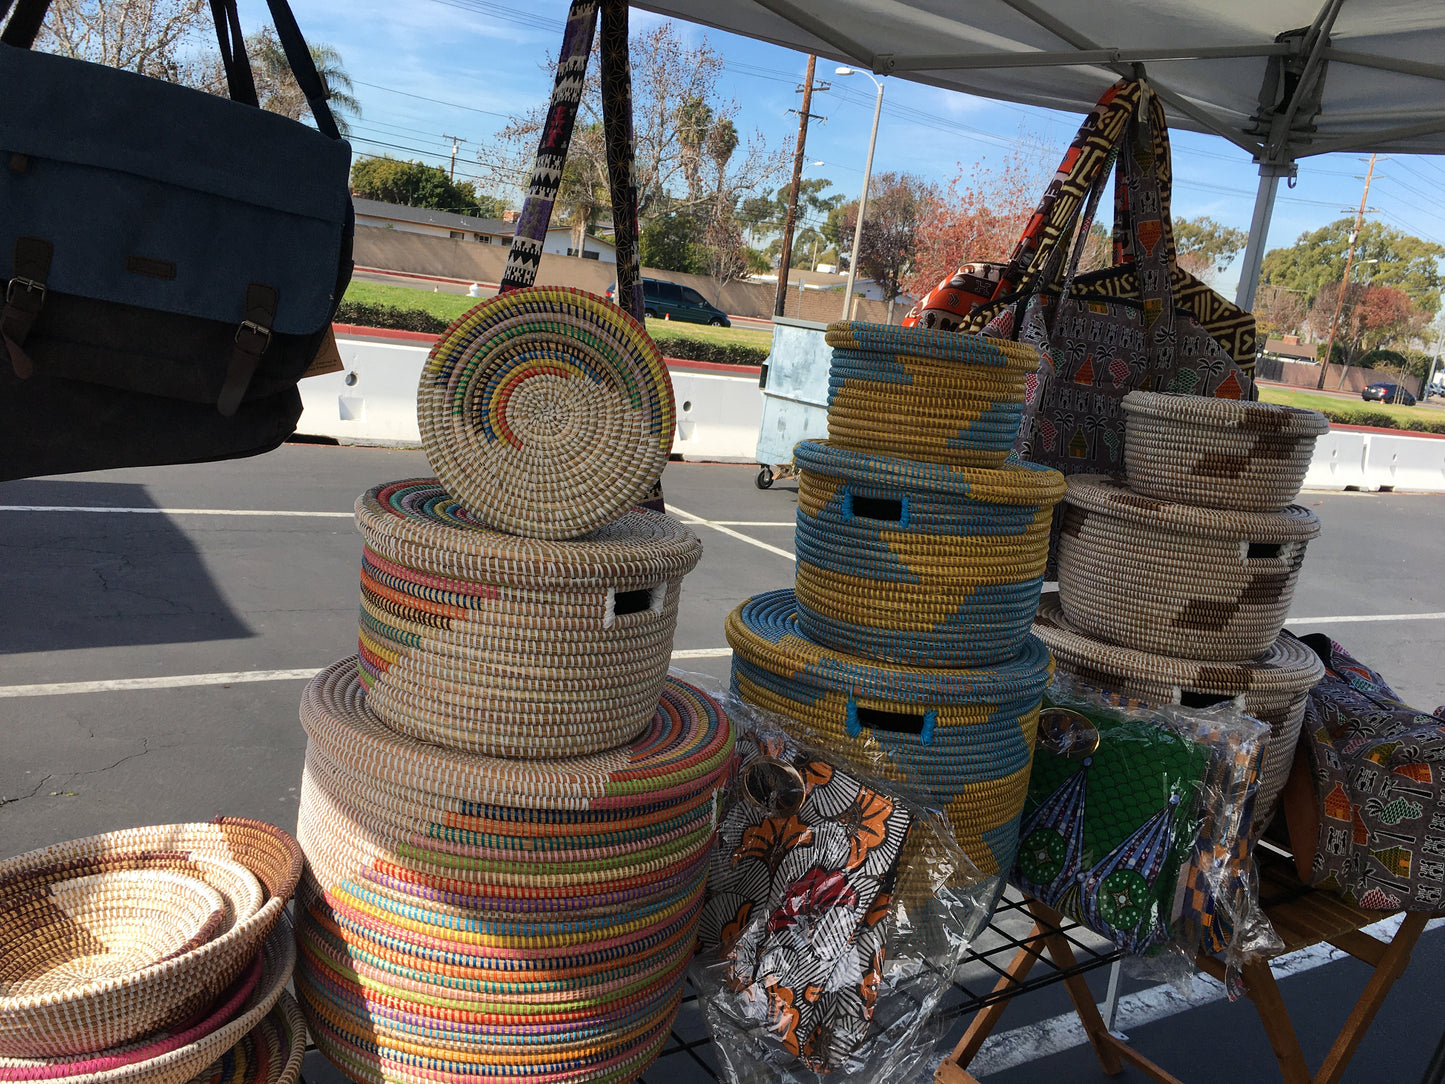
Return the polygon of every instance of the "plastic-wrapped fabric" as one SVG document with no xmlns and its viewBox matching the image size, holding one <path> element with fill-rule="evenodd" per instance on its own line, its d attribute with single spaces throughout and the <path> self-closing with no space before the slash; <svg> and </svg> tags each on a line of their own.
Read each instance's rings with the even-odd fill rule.
<svg viewBox="0 0 1445 1084">
<path fill-rule="evenodd" d="M 721 1080 L 731 1082 L 880 1084 L 905 1077 L 931 1059 L 941 1034 L 931 1020 L 973 938 L 986 925 L 1000 881 L 977 872 L 954 840 L 945 815 L 921 798 L 779 728 L 776 716 L 736 699 L 726 699 L 729 715 L 739 727 L 739 771 L 724 794 L 708 892 L 699 927 L 701 949 L 691 973 L 719 1052 Z M 897 876 L 906 865 L 911 885 L 927 889 L 902 891 Z"/>
<path fill-rule="evenodd" d="M 1156 962 L 1133 970 L 1180 979 L 1199 951 L 1220 952 L 1234 965 L 1279 944 L 1259 908 L 1252 868 L 1251 815 L 1267 726 L 1243 714 L 1232 704 L 1203 709 L 1150 706 L 1060 675 L 1047 692 L 1012 884 L 1135 954 Z"/>
</svg>

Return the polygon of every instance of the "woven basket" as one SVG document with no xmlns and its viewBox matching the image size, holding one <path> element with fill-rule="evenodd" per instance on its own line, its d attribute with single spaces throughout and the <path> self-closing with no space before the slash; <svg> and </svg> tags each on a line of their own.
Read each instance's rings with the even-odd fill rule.
<svg viewBox="0 0 1445 1084">
<path fill-rule="evenodd" d="M 121 831 L 42 848 L 0 862 L 0 906 L 8 907 L 73 878 L 106 877 L 127 871 L 200 880 L 219 892 L 236 893 L 221 898 L 223 910 L 207 940 L 138 971 L 77 984 L 70 992 L 0 998 L 0 1054 L 15 1057 L 55 1057 L 86 1053 L 117 1046 L 149 1030 L 169 1024 L 213 1000 L 253 958 L 282 913 L 300 875 L 301 853 L 293 839 L 273 826 L 237 818 L 223 818 L 208 824 L 167 825 Z M 236 864 L 250 871 L 268 896 L 257 907 L 257 884 L 237 878 Z"/>
<path fill-rule="evenodd" d="M 645 498 L 662 473 L 674 439 L 675 409 L 670 377 L 656 347 L 638 322 L 607 300 L 579 290 L 549 287 L 520 289 L 481 303 L 453 323 L 432 349 L 422 373 L 416 402 L 423 449 L 442 484 L 482 524 L 528 537 L 556 539 L 579 537 L 611 520 Z"/>
<path fill-rule="evenodd" d="M 1018 819 L 1024 801 L 1041 696 L 1052 670 L 1047 651 L 1032 637 L 1014 659 L 992 668 L 945 670 L 883 665 L 818 646 L 801 630 L 792 591 L 780 590 L 755 596 L 730 613 L 725 630 L 733 651 L 732 686 L 739 698 L 798 721 L 819 744 L 893 778 L 920 786 L 946 808 L 960 845 L 982 872 L 993 873 L 1010 867 L 1017 841 Z"/>
<path fill-rule="evenodd" d="M 627 743 L 641 730 L 654 712 L 671 657 L 682 578 L 700 560 L 701 542 L 672 517 L 635 509 L 579 540 L 527 540 L 478 527 L 434 480 L 410 480 L 375 487 L 357 499 L 356 518 L 366 542 L 361 571 L 360 658 L 372 708 L 394 729 L 417 738 L 485 754 L 510 756 L 583 755 Z"/>
<path fill-rule="evenodd" d="M 283 991 L 272 1010 L 228 1052 L 193 1078 L 190 1084 L 298 1084 L 307 1044 L 307 1033 L 302 1013 L 294 998 Z"/>
<path fill-rule="evenodd" d="M 302 719 L 309 737 L 298 825 L 311 869 L 298 896 L 300 963 L 296 986 L 317 1046 L 353 1080 L 426 1080 L 436 1070 L 462 1077 L 506 1075 L 542 1080 L 629 1079 L 651 1061 L 670 1027 L 692 951 L 713 835 L 717 788 L 731 771 L 733 732 L 715 703 L 687 685 L 668 679 L 647 729 L 628 746 L 571 758 L 505 760 L 438 748 L 390 730 L 369 708 L 354 660 L 343 660 L 314 679 L 303 696 Z"/>
<path fill-rule="evenodd" d="M 257 1027 L 277 1003 L 291 977 L 297 956 L 292 928 L 282 914 L 260 950 L 248 964 L 242 977 L 218 998 L 216 1004 L 179 1030 L 148 1034 L 127 1045 L 85 1055 L 41 1059 L 0 1057 L 0 1081 L 62 1081 L 66 1084 L 184 1084 L 229 1051 Z"/>
<path fill-rule="evenodd" d="M 1233 512 L 1164 502 L 1134 494 L 1123 482 L 1070 479 L 1058 549 L 1060 596 L 1069 621 L 1082 631 L 1125 647 L 1184 658 L 1229 662 L 1252 659 L 1272 645 L 1284 623 L 1308 542 L 1320 532 L 1319 519 L 1298 505 L 1279 512 Z"/>
<path fill-rule="evenodd" d="M 1282 405 L 1135 390 L 1121 400 L 1126 416 L 1124 459 L 1131 488 L 1144 496 L 1215 508 L 1254 512 L 1281 511 L 1294 501 L 1310 465 L 1316 438 L 1329 430 L 1328 419 L 1318 412 Z"/>
<path fill-rule="evenodd" d="M 831 441 L 799 443 L 794 456 L 800 467 L 796 538 L 797 562 L 796 585 L 797 619 L 807 637 L 841 651 L 898 664 L 946 667 L 988 665 L 1017 656 L 1026 637 L 1043 580 L 1052 506 L 1065 490 L 1060 473 L 1017 461 L 998 470 L 954 467 L 867 454 L 840 448 Z"/>
<path fill-rule="evenodd" d="M 830 325 L 825 339 L 834 349 L 830 365 L 828 427 L 830 442 L 838 447 L 960 466 L 995 468 L 1002 465 L 1017 437 L 1026 390 L 1025 375 L 1038 367 L 1038 355 L 1030 345 L 972 336 L 847 322 Z"/>
<path fill-rule="evenodd" d="M 1125 648 L 1095 639 L 1068 623 L 1058 593 L 1044 594 L 1033 631 L 1048 646 L 1060 668 L 1094 684 L 1125 692 L 1156 703 L 1202 706 L 1242 695 L 1244 710 L 1272 727 L 1265 750 L 1255 811 L 1257 825 L 1267 824 L 1292 764 L 1308 692 L 1324 673 L 1319 657 L 1290 636 L 1282 635 L 1256 660 L 1234 664 L 1168 657 Z"/>
</svg>

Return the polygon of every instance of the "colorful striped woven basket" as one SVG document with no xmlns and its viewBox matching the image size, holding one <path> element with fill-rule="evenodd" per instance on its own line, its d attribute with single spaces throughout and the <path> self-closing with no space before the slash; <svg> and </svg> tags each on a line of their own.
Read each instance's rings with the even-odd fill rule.
<svg viewBox="0 0 1445 1084">
<path fill-rule="evenodd" d="M 1033 631 L 1049 648 L 1058 667 L 1093 684 L 1137 696 L 1147 701 L 1197 707 L 1242 695 L 1246 713 L 1272 726 L 1264 754 L 1255 812 L 1256 824 L 1263 827 L 1268 821 L 1292 764 L 1307 695 L 1325 671 L 1319 657 L 1292 638 L 1281 636 L 1256 660 L 1227 664 L 1153 654 L 1100 641 L 1073 627 L 1065 616 L 1058 592 L 1043 595 Z"/>
<path fill-rule="evenodd" d="M 793 591 L 777 590 L 750 598 L 728 616 L 725 633 L 733 650 L 732 685 L 735 696 L 801 723 L 812 740 L 892 778 L 918 785 L 947 810 L 960 846 L 980 870 L 989 874 L 1010 868 L 1017 842 L 1018 818 L 1025 798 L 1041 695 L 1053 671 L 1048 652 L 1031 636 L 1015 658 L 995 667 L 974 669 L 930 669 L 882 665 L 816 645 L 800 627 Z"/>
<path fill-rule="evenodd" d="M 1281 511 L 1293 502 L 1308 471 L 1317 437 L 1328 431 L 1328 419 L 1319 412 L 1275 404 L 1135 390 L 1121 400 L 1126 416 L 1124 460 L 1131 488 L 1143 496 L 1209 507 L 1252 512 Z"/>
<path fill-rule="evenodd" d="M 1133 493 L 1123 482 L 1075 478 L 1069 480 L 1058 550 L 1058 578 L 1064 613 L 1079 630 L 1125 647 L 1184 658 L 1229 662 L 1255 658 L 1274 642 L 1285 620 L 1307 544 L 1321 530 L 1318 518 L 1304 507 L 1292 506 L 1280 512 L 1236 512 L 1165 502 Z"/>
<path fill-rule="evenodd" d="M 309 737 L 299 820 L 310 869 L 298 899 L 301 960 L 296 987 L 317 1047 L 357 1081 L 467 1080 L 501 1075 L 548 1081 L 633 1080 L 654 1058 L 671 1027 L 692 949 L 714 831 L 716 790 L 731 771 L 734 735 L 716 703 L 688 685 L 668 679 L 647 729 L 626 746 L 574 758 L 506 760 L 437 747 L 391 730 L 370 708 L 353 658 L 318 674 L 303 695 L 301 715 Z"/>
<path fill-rule="evenodd" d="M 1038 367 L 1038 355 L 1031 345 L 976 336 L 843 321 L 829 326 L 825 341 L 834 348 L 830 370 L 828 423 L 829 441 L 840 447 L 960 466 L 997 467 L 1003 464 L 1018 433 L 1028 374 Z"/>
<path fill-rule="evenodd" d="M 264 1020 L 278 1002 L 290 980 L 296 959 L 296 946 L 291 926 L 283 914 L 241 976 L 207 1009 L 173 1029 L 146 1034 L 127 1044 L 87 1054 L 48 1058 L 0 1058 L 0 1082 L 55 1081 L 65 1084 L 185 1084 L 234 1048 Z"/>
<path fill-rule="evenodd" d="M 998 469 L 952 467 L 851 451 L 828 442 L 801 442 L 794 453 L 800 472 L 795 548 L 797 621 L 810 639 L 848 653 L 898 664 L 945 667 L 988 665 L 1017 657 L 1032 621 L 1047 559 L 1052 506 L 1064 494 L 1064 477 L 1056 471 L 1017 461 Z"/>
<path fill-rule="evenodd" d="M 0 985 L 0 1055 L 25 1058 L 77 1056 L 118 1047 L 149 1031 L 175 1024 L 210 1003 L 249 965 L 282 914 L 301 872 L 301 852 L 289 835 L 271 825 L 225 817 L 210 824 L 165 825 L 121 831 L 58 844 L 0 861 L 0 911 L 32 930 L 21 939 L 4 938 L 20 955 L 6 963 Z M 107 909 L 119 903 L 104 887 L 138 879 L 164 880 L 154 907 L 143 910 L 140 898 L 130 902 L 135 952 L 101 934 L 106 923 L 62 899 L 102 891 Z M 164 930 L 163 910 L 203 891 L 203 926 L 175 943 L 152 939 Z M 61 963 L 66 953 L 77 957 L 72 966 Z M 155 959 L 136 967 L 147 953 Z M 152 938 L 134 926 L 147 925 Z"/>
<path fill-rule="evenodd" d="M 605 524 L 645 498 L 660 476 L 671 449 L 676 415 L 670 377 L 656 347 L 639 322 L 605 299 L 573 288 L 535 287 L 512 291 L 480 304 L 454 322 L 434 346 L 423 369 L 417 396 L 418 422 L 427 459 L 445 487 L 480 522 L 499 530 L 537 538 L 575 538 Z"/>
<path fill-rule="evenodd" d="M 673 517 L 635 509 L 579 540 L 527 540 L 477 526 L 434 480 L 407 480 L 374 487 L 356 500 L 357 522 L 366 541 L 361 568 L 360 660 L 371 709 L 402 733 L 469 751 L 505 756 L 584 755 L 628 742 L 645 726 L 655 710 L 670 660 L 682 579 L 701 557 L 701 542 Z"/>
</svg>

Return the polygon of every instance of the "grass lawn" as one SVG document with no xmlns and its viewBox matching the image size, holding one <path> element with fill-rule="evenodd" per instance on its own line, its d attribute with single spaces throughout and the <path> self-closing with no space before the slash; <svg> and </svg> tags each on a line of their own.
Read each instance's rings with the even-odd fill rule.
<svg viewBox="0 0 1445 1084">
<path fill-rule="evenodd" d="M 383 305 L 404 309 L 420 309 L 449 322 L 471 309 L 480 299 L 437 291 L 364 281 L 351 281 L 343 300 L 366 304 Z M 668 353 L 664 344 L 670 339 L 684 338 L 711 343 L 719 346 L 740 345 L 768 350 L 771 342 L 771 331 L 752 328 L 723 328 L 677 321 L 646 320 L 647 328 L 663 352 Z"/>
<path fill-rule="evenodd" d="M 1381 415 L 1391 420 L 1388 424 L 1396 428 L 1423 430 L 1445 431 L 1445 415 L 1440 410 L 1418 406 L 1412 407 L 1385 404 L 1360 400 L 1351 401 L 1309 391 L 1261 384 L 1260 397 L 1262 401 L 1316 410 L 1343 424 L 1381 425 Z"/>
</svg>

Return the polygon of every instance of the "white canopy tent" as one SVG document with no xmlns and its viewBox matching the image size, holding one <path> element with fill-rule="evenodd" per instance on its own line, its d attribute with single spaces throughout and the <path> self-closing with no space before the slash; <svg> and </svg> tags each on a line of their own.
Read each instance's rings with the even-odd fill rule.
<svg viewBox="0 0 1445 1084">
<path fill-rule="evenodd" d="M 1252 154 L 1259 166 L 1260 180 L 1236 301 L 1251 308 L 1279 179 L 1294 176 L 1300 158 L 1339 151 L 1445 153 L 1445 0 L 1224 0 L 641 0 L 640 7 L 898 77 L 978 95 L 1084 114 L 1117 77 L 1144 71 L 1175 128 L 1217 134 Z"/>
</svg>

